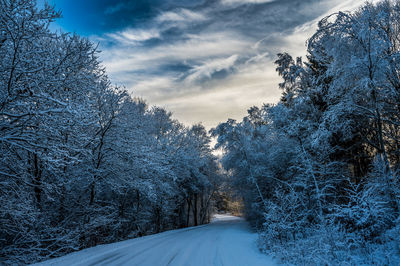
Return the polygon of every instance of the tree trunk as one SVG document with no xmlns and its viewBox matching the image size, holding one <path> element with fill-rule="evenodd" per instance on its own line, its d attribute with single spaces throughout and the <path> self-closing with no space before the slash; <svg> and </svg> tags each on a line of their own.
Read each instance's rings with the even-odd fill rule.
<svg viewBox="0 0 400 266">
<path fill-rule="evenodd" d="M 197 193 L 195 194 L 194 195 L 194 203 L 193 210 L 194 222 L 194 226 L 197 226 L 198 224 L 198 197 Z"/>
<path fill-rule="evenodd" d="M 37 154 L 33 154 L 33 161 L 32 172 L 33 176 L 34 192 L 38 208 L 41 210 L 41 195 L 42 191 L 41 182 L 41 170 L 39 164 L 39 160 Z"/>
<path fill-rule="evenodd" d="M 136 207 L 136 214 L 140 213 L 139 212 L 140 204 L 140 195 L 139 190 L 136 190 L 136 198 L 137 202 Z"/>
<path fill-rule="evenodd" d="M 187 212 L 187 216 L 186 227 L 189 227 L 190 218 L 191 202 L 190 196 L 187 200 L 188 207 Z"/>
<path fill-rule="evenodd" d="M 208 197 L 204 207 L 203 213 L 202 211 L 200 219 L 201 224 L 204 224 L 209 212 L 209 204 L 213 195 L 215 191 L 216 190 L 213 190 Z"/>
<path fill-rule="evenodd" d="M 93 180 L 90 186 L 90 198 L 89 205 L 93 205 L 95 196 L 95 181 Z"/>
<path fill-rule="evenodd" d="M 160 209 L 158 208 L 157 207 L 155 211 L 156 215 L 156 233 L 159 233 L 161 229 L 161 224 Z"/>
</svg>

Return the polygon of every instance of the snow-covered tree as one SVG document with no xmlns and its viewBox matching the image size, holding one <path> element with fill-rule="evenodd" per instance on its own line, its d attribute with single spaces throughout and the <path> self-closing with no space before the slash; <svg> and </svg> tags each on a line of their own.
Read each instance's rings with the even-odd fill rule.
<svg viewBox="0 0 400 266">
<path fill-rule="evenodd" d="M 0 228 L 0 264 L 26 264 L 61 255 L 71 251 L 95 245 L 180 227 L 207 222 L 212 205 L 210 200 L 218 184 L 219 171 L 209 145 L 209 137 L 203 127 L 197 125 L 189 129 L 172 118 L 172 114 L 161 108 L 148 106 L 143 100 L 134 98 L 125 91 L 112 85 L 98 59 L 96 46 L 88 40 L 75 35 L 51 32 L 48 25 L 61 15 L 48 5 L 40 10 L 34 0 L 0 0 Z"/>
<path fill-rule="evenodd" d="M 224 149 L 223 166 L 229 172 L 233 184 L 240 184 L 238 189 L 243 195 L 248 217 L 261 231 L 262 247 L 283 254 L 281 258 L 296 263 L 295 255 L 285 253 L 284 249 L 300 252 L 314 248 L 321 254 L 321 260 L 310 257 L 300 263 L 333 264 L 342 263 L 342 259 L 354 263 L 353 259 L 362 253 L 374 255 L 373 249 L 381 250 L 391 245 L 398 245 L 398 241 L 389 235 L 397 230 L 399 215 L 399 181 L 398 177 L 399 161 L 399 72 L 399 1 L 382 1 L 376 4 L 367 3 L 355 12 L 338 12 L 319 21 L 317 32 L 308 40 L 307 62 L 300 58 L 294 59 L 287 53 L 278 53 L 277 71 L 283 80 L 279 85 L 283 92 L 281 100 L 278 104 L 249 109 L 249 114 L 240 123 L 230 119 L 213 130 L 213 134 L 218 137 L 218 146 Z M 313 242 L 315 238 L 325 239 L 327 243 L 325 247 Z M 357 262 L 370 263 L 374 262 L 366 257 Z M 342 249 L 347 245 L 351 245 L 354 251 Z M 389 257 L 384 263 L 393 263 Z M 391 249 L 384 254 L 394 254 Z M 360 252 L 356 256 L 351 252 Z"/>
</svg>

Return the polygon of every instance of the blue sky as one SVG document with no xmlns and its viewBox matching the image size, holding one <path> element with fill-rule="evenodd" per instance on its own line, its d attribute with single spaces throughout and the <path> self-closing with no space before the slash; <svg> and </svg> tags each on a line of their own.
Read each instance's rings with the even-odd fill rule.
<svg viewBox="0 0 400 266">
<path fill-rule="evenodd" d="M 315 30 L 319 19 L 338 10 L 346 11 L 357 9 L 365 0 L 172 0 L 51 0 L 50 3 L 63 11 L 63 18 L 57 21 L 57 27 L 68 32 L 76 32 L 98 43 L 102 52 L 100 57 L 112 81 L 117 84 L 123 85 L 136 96 L 143 97 L 152 105 L 160 105 L 173 112 L 175 117 L 187 125 L 202 122 L 208 129 L 229 118 L 240 119 L 250 106 L 277 102 L 281 94 L 278 88 L 279 78 L 275 72 L 274 62 L 277 53 L 286 51 L 295 56 L 304 56 L 306 51 L 305 43 Z"/>
</svg>

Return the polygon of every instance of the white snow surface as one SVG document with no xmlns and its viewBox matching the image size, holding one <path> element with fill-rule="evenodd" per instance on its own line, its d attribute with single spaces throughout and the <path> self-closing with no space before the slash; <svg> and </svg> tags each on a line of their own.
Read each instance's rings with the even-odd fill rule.
<svg viewBox="0 0 400 266">
<path fill-rule="evenodd" d="M 256 245 L 257 234 L 250 231 L 248 225 L 244 219 L 234 216 L 218 214 L 214 216 L 213 220 L 210 224 L 194 227 L 169 231 L 157 234 L 110 244 L 102 245 L 86 249 L 58 258 L 46 261 L 35 265 L 134 265 L 146 266 L 169 265 L 206 266 L 208 265 L 239 266 L 277 265 L 271 258 L 259 252 Z"/>
</svg>

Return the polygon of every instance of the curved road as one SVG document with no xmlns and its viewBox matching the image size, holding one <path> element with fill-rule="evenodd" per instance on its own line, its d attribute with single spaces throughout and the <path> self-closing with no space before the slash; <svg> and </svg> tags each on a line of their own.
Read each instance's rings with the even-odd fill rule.
<svg viewBox="0 0 400 266">
<path fill-rule="evenodd" d="M 173 265 L 182 265 L 203 266 L 210 265 L 233 266 L 237 265 L 240 266 L 275 265 L 272 259 L 258 251 L 256 244 L 257 235 L 249 230 L 247 223 L 242 218 L 224 215 L 217 215 L 213 222 L 207 225 L 164 232 L 159 234 L 133 239 L 116 243 L 94 247 L 70 254 L 66 256 L 41 263 L 36 265 L 138 265 L 142 266 Z"/>
</svg>

